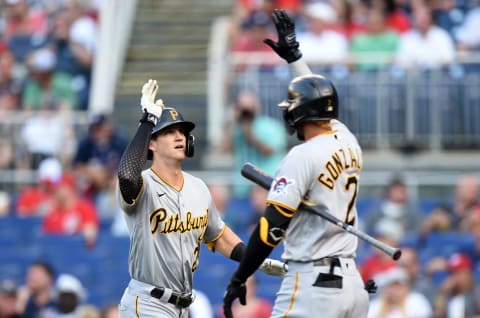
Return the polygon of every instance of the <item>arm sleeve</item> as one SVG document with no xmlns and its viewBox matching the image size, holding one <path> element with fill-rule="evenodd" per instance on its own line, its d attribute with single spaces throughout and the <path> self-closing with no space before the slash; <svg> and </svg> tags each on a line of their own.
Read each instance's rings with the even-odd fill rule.
<svg viewBox="0 0 480 318">
<path fill-rule="evenodd" d="M 309 74 L 313 74 L 311 70 L 305 61 L 304 58 L 300 58 L 300 59 L 294 62 L 288 64 L 294 78 L 295 77 Z"/>
<path fill-rule="evenodd" d="M 268 256 L 274 248 L 267 245 L 261 241 L 260 236 L 260 232 L 259 225 L 257 225 L 252 234 L 249 241 L 246 251 L 238 268 L 234 275 L 244 283 L 250 275 L 251 276 Z"/>
<path fill-rule="evenodd" d="M 146 119 L 146 115 L 140 120 L 140 124 L 133 138 L 127 147 L 120 161 L 118 170 L 119 188 L 123 198 L 127 203 L 131 204 L 140 192 L 143 183 L 141 173 L 147 161 L 147 157 L 148 147 L 154 125 Z"/>
<path fill-rule="evenodd" d="M 269 255 L 273 249 L 280 241 L 280 236 L 283 237 L 280 233 L 284 232 L 288 226 L 293 215 L 284 213 L 283 209 L 273 205 L 268 205 L 262 218 L 262 219 L 256 227 L 251 235 L 245 252 L 243 252 L 243 256 L 238 268 L 234 275 L 244 283 L 248 277 L 252 275 Z M 271 240 L 267 237 L 274 233 L 279 234 L 276 240 Z"/>
</svg>

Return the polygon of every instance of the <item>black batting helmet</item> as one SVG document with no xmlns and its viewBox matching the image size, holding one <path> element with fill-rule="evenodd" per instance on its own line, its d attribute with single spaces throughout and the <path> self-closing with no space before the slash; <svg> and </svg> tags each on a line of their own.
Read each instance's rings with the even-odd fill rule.
<svg viewBox="0 0 480 318">
<path fill-rule="evenodd" d="M 195 127 L 194 123 L 189 121 L 185 121 L 182 115 L 175 108 L 169 107 L 165 107 L 162 112 L 162 114 L 152 131 L 152 136 L 164 129 L 176 124 L 180 124 L 186 137 L 186 146 L 185 153 L 187 157 L 193 157 L 194 153 L 194 136 L 190 134 Z M 153 154 L 149 149 L 148 151 L 147 159 L 151 160 L 153 158 Z"/>
<path fill-rule="evenodd" d="M 338 118 L 338 96 L 335 88 L 332 82 L 323 76 L 316 74 L 309 74 L 297 77 L 290 82 L 288 89 L 288 98 L 277 105 L 284 108 L 283 116 L 291 134 L 295 131 L 297 125 L 303 122 L 315 120 L 322 120 Z"/>
</svg>

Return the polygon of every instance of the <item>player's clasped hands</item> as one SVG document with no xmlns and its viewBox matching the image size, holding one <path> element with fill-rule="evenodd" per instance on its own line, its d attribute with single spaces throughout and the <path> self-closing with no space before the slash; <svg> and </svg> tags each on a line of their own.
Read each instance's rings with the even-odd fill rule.
<svg viewBox="0 0 480 318">
<path fill-rule="evenodd" d="M 143 86 L 142 89 L 141 105 L 142 111 L 154 115 L 155 117 L 160 118 L 163 110 L 165 106 L 162 99 L 159 99 L 155 101 L 156 95 L 158 91 L 158 84 L 156 80 L 149 79 Z"/>
<path fill-rule="evenodd" d="M 259 270 L 269 275 L 282 277 L 285 276 L 285 275 L 288 270 L 288 265 L 278 260 L 270 259 L 271 258 L 266 258 L 262 263 L 259 268 Z"/>
</svg>

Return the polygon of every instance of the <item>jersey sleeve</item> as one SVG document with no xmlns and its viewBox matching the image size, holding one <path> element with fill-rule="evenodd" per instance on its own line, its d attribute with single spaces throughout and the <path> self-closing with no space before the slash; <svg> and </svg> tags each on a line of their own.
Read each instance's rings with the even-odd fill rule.
<svg viewBox="0 0 480 318">
<path fill-rule="evenodd" d="M 208 223 L 204 238 L 204 242 L 208 242 L 215 241 L 219 237 L 220 237 L 224 230 L 225 224 L 220 215 L 208 190 L 205 185 L 205 190 L 208 196 L 209 203 L 208 214 Z"/>
<path fill-rule="evenodd" d="M 312 166 L 308 160 L 308 156 L 303 153 L 301 148 L 297 146 L 291 149 L 278 168 L 267 198 L 267 203 L 273 204 L 287 209 L 291 211 L 295 211 L 302 201 L 307 193 L 312 181 L 311 179 L 314 175 L 312 170 Z"/>
</svg>

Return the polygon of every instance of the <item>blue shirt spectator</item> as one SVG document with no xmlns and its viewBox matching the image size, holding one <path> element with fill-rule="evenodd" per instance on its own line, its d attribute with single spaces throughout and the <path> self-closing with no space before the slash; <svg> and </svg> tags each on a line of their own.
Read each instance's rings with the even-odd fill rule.
<svg viewBox="0 0 480 318">
<path fill-rule="evenodd" d="M 81 180 L 83 190 L 86 194 L 95 196 L 100 191 L 108 189 L 111 177 L 117 170 L 119 161 L 128 143 L 126 137 L 117 129 L 113 125 L 106 115 L 100 114 L 93 117 L 89 129 L 88 133 L 84 138 L 80 140 L 73 162 L 74 169 Z"/>
</svg>

